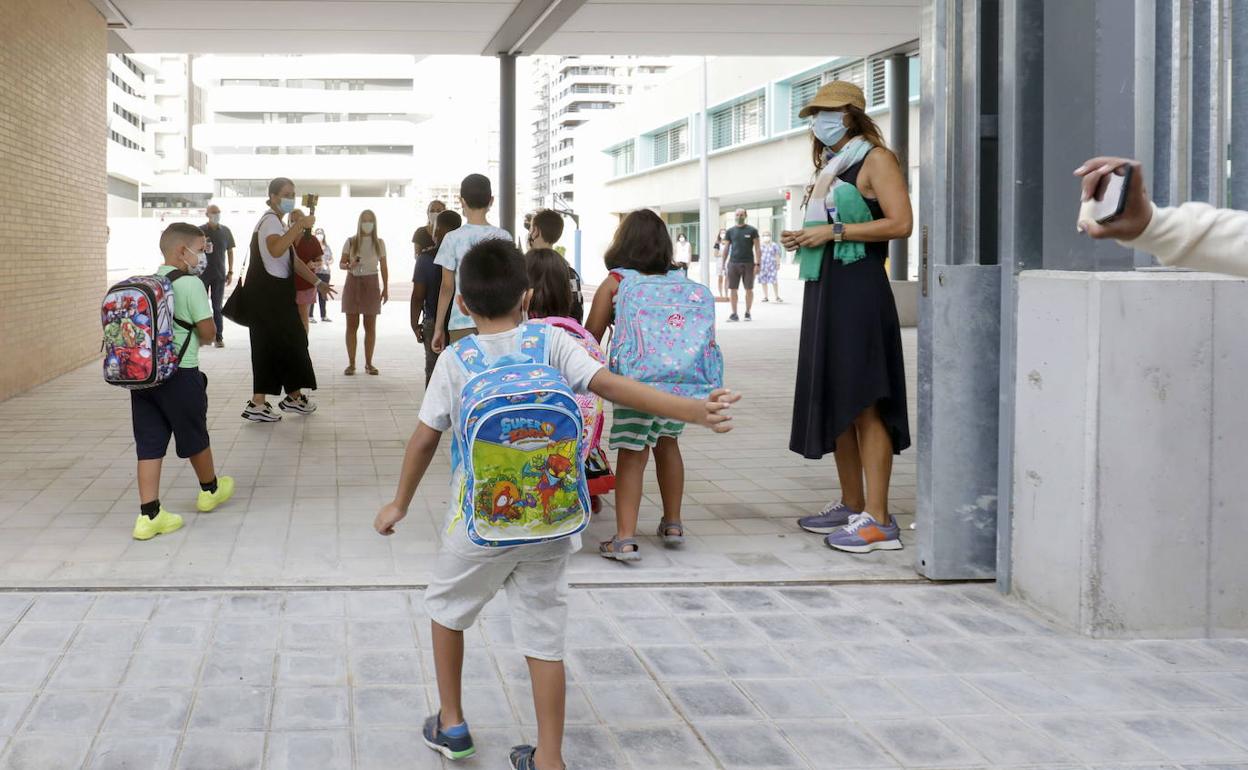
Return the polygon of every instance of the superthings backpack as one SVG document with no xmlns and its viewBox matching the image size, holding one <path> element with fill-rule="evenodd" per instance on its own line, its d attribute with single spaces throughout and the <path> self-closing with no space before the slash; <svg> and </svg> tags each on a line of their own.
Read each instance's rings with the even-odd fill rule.
<svg viewBox="0 0 1248 770">
<path fill-rule="evenodd" d="M 562 374 L 548 364 L 547 345 L 550 326 L 532 321 L 523 325 L 518 350 L 490 362 L 472 335 L 459 341 L 450 349 L 467 374 L 454 427 L 453 466 L 462 471 L 456 510 L 471 542 L 482 547 L 500 547 L 552 541 L 572 536 L 587 527 L 590 505 L 584 470 L 584 425 L 577 399 Z"/>
<path fill-rule="evenodd" d="M 191 339 L 189 332 L 180 350 L 174 346 L 174 323 L 193 333 L 193 324 L 174 318 L 174 295 L 171 283 L 188 274 L 179 269 L 164 275 L 134 276 L 112 286 L 105 295 L 101 306 L 103 367 L 104 378 L 107 383 L 130 389 L 143 389 L 158 386 L 174 375 Z"/>
<path fill-rule="evenodd" d="M 723 357 L 715 338 L 715 301 L 707 287 L 691 280 L 680 270 L 673 270 L 663 275 L 646 275 L 630 269 L 616 269 L 611 273 L 620 283 L 614 300 L 615 324 L 609 355 L 610 368 L 613 372 L 676 395 L 703 399 L 723 382 Z"/>
</svg>

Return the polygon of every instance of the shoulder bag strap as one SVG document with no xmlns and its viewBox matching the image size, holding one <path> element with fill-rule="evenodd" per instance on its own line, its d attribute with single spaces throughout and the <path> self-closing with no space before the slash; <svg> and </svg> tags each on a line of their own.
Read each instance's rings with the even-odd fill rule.
<svg viewBox="0 0 1248 770">
<path fill-rule="evenodd" d="M 452 346 L 452 350 L 458 361 L 465 371 L 470 377 L 488 371 L 489 367 L 483 351 L 472 334 L 461 339 Z"/>
<path fill-rule="evenodd" d="M 529 357 L 534 361 L 544 364 L 548 363 L 547 354 L 547 333 L 550 327 L 546 324 L 536 321 L 530 321 L 525 324 L 520 339 L 520 352 Z"/>
</svg>

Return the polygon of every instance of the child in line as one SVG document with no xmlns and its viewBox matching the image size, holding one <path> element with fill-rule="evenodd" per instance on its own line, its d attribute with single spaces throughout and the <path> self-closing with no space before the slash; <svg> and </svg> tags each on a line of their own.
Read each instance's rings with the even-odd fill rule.
<svg viewBox="0 0 1248 770">
<path fill-rule="evenodd" d="M 572 304 L 569 312 L 557 315 L 573 318 L 579 323 L 584 322 L 584 303 L 582 281 L 580 276 L 564 257 L 553 251 L 556 244 L 562 236 L 564 228 L 563 217 L 557 212 L 550 209 L 542 209 L 533 214 L 529 222 L 528 246 L 530 250 L 549 250 L 558 255 L 567 273 L 572 296 Z"/>
<path fill-rule="evenodd" d="M 470 542 L 462 518 L 455 515 L 442 539 L 434 575 L 424 597 L 431 622 L 440 709 L 423 724 L 425 744 L 453 760 L 470 756 L 476 751 L 461 706 L 461 679 L 464 649 L 463 633 L 502 586 L 507 588 L 515 646 L 527 658 L 537 719 L 537 746 L 517 746 L 510 751 L 511 766 L 517 770 L 558 770 L 564 767 L 561 753 L 565 703 L 564 641 L 567 617 L 567 567 L 574 538 L 508 547 L 481 548 Z M 457 266 L 460 283 L 456 304 L 478 329 L 476 343 L 491 361 L 518 351 L 530 295 L 524 257 L 510 241 L 486 240 L 473 247 Z M 609 372 L 568 335 L 549 329 L 546 347 L 548 364 L 561 372 L 575 393 L 593 392 L 608 400 L 684 422 L 693 422 L 723 433 L 732 428 L 727 408 L 740 397 L 720 388 L 702 402 L 666 394 Z M 456 424 L 468 375 L 457 354 L 441 356 L 421 407 L 417 428 L 408 443 L 394 500 L 381 508 L 373 525 L 380 534 L 389 535 L 403 518 L 445 432 Z M 457 497 L 464 469 L 453 469 L 451 498 Z"/>
<path fill-rule="evenodd" d="M 447 234 L 459 228 L 462 223 L 461 215 L 451 210 L 443 209 L 434 214 L 432 228 L 419 228 L 414 236 L 414 242 L 423 247 L 418 254 L 413 280 L 413 291 L 411 300 L 412 324 L 418 340 L 425 348 L 425 374 L 427 387 L 439 354 L 431 347 L 436 330 L 435 323 L 442 279 L 442 269 L 436 262 L 439 246 Z"/>
<path fill-rule="evenodd" d="M 567 264 L 562 256 L 550 248 L 534 248 L 525 254 L 527 272 L 531 294 L 528 317 L 534 320 L 546 320 L 572 334 L 595 360 L 605 363 L 606 358 L 595 337 L 580 325 L 580 320 L 575 315 L 575 293 L 567 278 Z M 599 513 L 602 508 L 602 496 L 613 490 L 615 480 L 608 461 L 600 446 L 603 418 L 602 399 L 591 396 L 578 396 L 586 433 L 586 476 L 589 486 L 592 513 Z"/>
<path fill-rule="evenodd" d="M 636 536 L 646 466 L 653 451 L 663 510 L 657 533 L 667 548 L 683 546 L 685 532 L 681 517 L 684 482 L 684 467 L 678 440 L 684 428 L 683 422 L 618 403 L 614 406 L 609 446 L 618 452 L 615 470 L 615 492 L 617 531 L 611 540 L 600 543 L 598 552 L 605 558 L 621 561 L 639 561 L 641 556 Z M 639 209 L 624 218 L 603 258 L 612 272 L 595 293 L 586 327 L 600 342 L 615 319 L 614 303 L 621 281 L 616 269 L 634 270 L 643 275 L 664 275 L 674 268 L 672 241 L 665 224 L 656 213 Z"/>
<path fill-rule="evenodd" d="M 512 235 L 507 231 L 489 224 L 486 218 L 494 201 L 490 180 L 482 174 L 470 174 L 461 181 L 460 196 L 465 222 L 457 229 L 445 237 L 439 245 L 436 263 L 443 269 L 437 309 L 436 328 L 432 344 L 433 351 L 439 353 L 449 344 L 475 332 L 470 316 L 461 311 L 454 299 L 460 289 L 457 277 L 459 263 L 473 246 L 485 240 L 498 239 L 513 242 Z"/>
<path fill-rule="evenodd" d="M 133 531 L 135 540 L 149 540 L 158 535 L 174 532 L 184 526 L 182 517 L 163 508 L 159 499 L 162 463 L 171 437 L 176 440 L 176 456 L 189 459 L 200 484 L 197 507 L 200 512 L 209 512 L 231 498 L 235 481 L 229 476 L 216 476 L 206 420 L 207 407 L 206 376 L 198 369 L 198 352 L 201 344 L 211 344 L 217 335 L 211 304 L 206 290 L 198 275 L 206 264 L 204 234 L 197 226 L 175 222 L 165 229 L 160 238 L 160 248 L 165 261 L 156 274 L 164 276 L 178 269 L 189 273 L 173 281 L 174 317 L 194 325 L 194 333 L 178 324 L 174 324 L 174 344 L 180 351 L 186 343 L 176 374 L 156 387 L 131 391 L 132 423 L 137 455 L 137 480 L 141 506 Z"/>
</svg>

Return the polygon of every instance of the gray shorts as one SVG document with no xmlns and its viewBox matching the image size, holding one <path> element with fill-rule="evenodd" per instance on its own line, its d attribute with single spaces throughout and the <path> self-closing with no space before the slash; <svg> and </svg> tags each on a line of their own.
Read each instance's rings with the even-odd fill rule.
<svg viewBox="0 0 1248 770">
<path fill-rule="evenodd" d="M 754 286 L 754 264 L 751 262 L 747 263 L 739 262 L 729 262 L 726 273 L 729 290 L 737 290 L 740 284 L 744 282 L 744 288 L 748 291 L 753 290 Z"/>
<path fill-rule="evenodd" d="M 520 546 L 500 550 L 483 559 L 467 558 L 444 547 L 439 554 L 432 579 L 425 593 L 425 606 L 431 619 L 444 627 L 462 631 L 471 626 L 483 608 L 501 588 L 506 588 L 515 647 L 522 655 L 540 660 L 559 661 L 563 659 L 567 620 L 567 570 L 570 554 L 535 560 L 526 558 L 525 550 L 541 546 Z"/>
</svg>

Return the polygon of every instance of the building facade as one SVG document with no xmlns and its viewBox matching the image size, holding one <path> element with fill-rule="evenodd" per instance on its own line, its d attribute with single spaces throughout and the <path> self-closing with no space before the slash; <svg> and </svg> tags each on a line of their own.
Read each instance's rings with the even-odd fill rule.
<svg viewBox="0 0 1248 770">
<path fill-rule="evenodd" d="M 577 208 L 590 214 L 582 223 L 586 254 L 601 254 L 622 214 L 644 206 L 660 212 L 674 235 L 683 232 L 696 249 L 700 243 L 701 157 L 703 151 L 702 92 L 705 65 L 709 130 L 709 190 L 712 239 L 719 229 L 730 226 L 734 209 L 746 207 L 750 223 L 761 231 L 800 226 L 796 214 L 813 173 L 808 124 L 797 114 L 823 83 L 838 79 L 857 83 L 865 92 L 869 114 L 879 123 L 883 136 L 889 137 L 888 94 L 892 84 L 883 58 L 722 58 L 684 64 L 661 84 L 612 114 L 612 120 L 587 127 L 578 139 L 584 149 L 575 163 Z M 910 57 L 909 102 L 911 106 L 909 172 L 914 209 L 918 211 L 918 57 Z M 602 268 L 586 260 L 587 278 Z"/>
<path fill-rule="evenodd" d="M 664 57 L 585 56 L 563 56 L 559 57 L 540 57 L 535 63 L 533 80 L 535 100 L 532 137 L 532 207 L 571 207 L 576 197 L 574 167 L 576 155 L 576 136 L 578 129 L 603 112 L 618 108 L 634 95 L 655 87 L 673 66 L 673 59 Z"/>
</svg>

